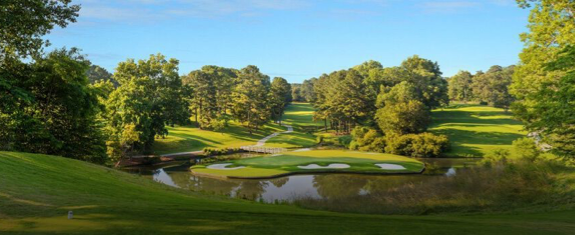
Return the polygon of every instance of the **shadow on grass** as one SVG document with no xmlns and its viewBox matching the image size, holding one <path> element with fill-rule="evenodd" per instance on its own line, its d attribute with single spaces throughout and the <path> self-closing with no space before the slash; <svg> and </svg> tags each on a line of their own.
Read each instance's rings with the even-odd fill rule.
<svg viewBox="0 0 575 235">
<path fill-rule="evenodd" d="M 469 111 L 438 111 L 433 113 L 434 126 L 446 123 L 457 124 L 486 124 L 509 125 L 521 125 L 521 122 L 518 121 L 511 118 L 488 118 L 491 117 L 509 116 L 511 114 L 507 113 L 494 111 L 468 112 Z"/>
<path fill-rule="evenodd" d="M 513 141 L 524 136 L 520 134 L 514 133 L 492 132 L 481 132 L 465 130 L 453 129 L 440 129 L 431 131 L 436 134 L 440 134 L 450 136 L 450 143 L 465 144 L 472 144 L 495 145 L 511 145 Z"/>
</svg>

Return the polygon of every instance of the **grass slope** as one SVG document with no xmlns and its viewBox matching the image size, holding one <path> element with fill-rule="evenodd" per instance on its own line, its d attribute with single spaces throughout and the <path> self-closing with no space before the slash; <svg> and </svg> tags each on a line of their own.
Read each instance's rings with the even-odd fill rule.
<svg viewBox="0 0 575 235">
<path fill-rule="evenodd" d="M 192 167 L 192 172 L 199 174 L 235 178 L 265 178 L 297 173 L 345 172 L 350 173 L 418 173 L 422 171 L 424 167 L 423 163 L 413 159 L 396 155 L 388 154 L 335 150 L 309 150 L 311 151 L 288 152 L 280 155 L 276 155 L 241 159 L 228 161 L 225 163 L 233 163 L 228 167 L 241 166 L 245 166 L 245 168 L 232 170 L 209 169 L 204 166 L 196 166 Z M 311 164 L 317 164 L 321 166 L 326 166 L 333 163 L 346 164 L 350 165 L 350 168 L 336 169 L 303 169 L 297 167 Z M 384 170 L 375 165 L 377 163 L 385 163 L 401 165 L 407 169 L 404 170 Z"/>
<path fill-rule="evenodd" d="M 291 133 L 285 133 L 271 139 L 266 142 L 265 146 L 273 147 L 294 148 L 302 148 L 314 146 L 316 145 L 316 136 L 310 132 L 316 128 L 313 127 L 319 127 L 323 126 L 323 122 L 313 122 L 313 115 L 315 110 L 311 104 L 307 103 L 292 103 L 287 107 L 283 116 L 282 123 L 293 126 L 295 131 Z"/>
<path fill-rule="evenodd" d="M 447 156 L 464 157 L 480 157 L 489 152 L 499 148 L 513 151 L 512 145 L 512 141 L 525 136 L 527 134 L 522 131 L 523 125 L 518 121 L 512 119 L 511 113 L 506 113 L 502 109 L 485 106 L 473 105 L 456 105 L 446 108 L 433 111 L 433 122 L 430 131 L 436 134 L 443 134 L 448 136 L 452 147 L 450 151 L 446 153 Z"/>
<path fill-rule="evenodd" d="M 164 138 L 157 138 L 154 144 L 154 150 L 156 154 L 162 154 L 182 152 L 197 151 L 204 149 L 206 147 L 214 148 L 237 147 L 256 144 L 255 143 L 259 140 L 275 132 L 280 132 L 285 130 L 285 128 L 278 125 L 272 124 L 266 125 L 261 129 L 250 134 L 247 129 L 239 125 L 234 122 L 230 122 L 228 127 L 224 128 L 221 132 L 216 132 L 208 130 L 200 130 L 199 128 L 182 126 L 172 127 L 168 127 L 169 135 Z"/>
<path fill-rule="evenodd" d="M 198 194 L 165 186 L 147 179 L 88 163 L 52 156 L 22 153 L 0 152 L 0 234 L 6 235 L 19 234 L 251 234 L 458 234 L 516 234 L 520 235 L 541 234 L 572 234 L 575 222 L 575 211 L 504 215 L 432 216 L 387 216 L 348 214 L 305 210 L 290 206 L 268 205 L 245 201 L 226 199 Z M 74 210 L 74 219 L 68 220 L 66 216 L 69 210 Z"/>
</svg>

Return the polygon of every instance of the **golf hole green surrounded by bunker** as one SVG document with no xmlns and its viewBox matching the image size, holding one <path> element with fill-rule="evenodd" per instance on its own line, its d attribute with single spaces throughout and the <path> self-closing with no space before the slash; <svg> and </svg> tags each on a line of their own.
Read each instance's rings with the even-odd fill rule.
<svg viewBox="0 0 575 235">
<path fill-rule="evenodd" d="M 352 173 L 375 174 L 417 174 L 422 172 L 425 167 L 423 163 L 415 159 L 391 154 L 362 152 L 341 150 L 311 150 L 307 151 L 295 151 L 287 152 L 270 156 L 264 156 L 219 162 L 207 165 L 196 165 L 191 167 L 191 173 L 198 175 L 209 176 L 221 178 L 271 178 L 294 174 L 319 173 Z"/>
</svg>

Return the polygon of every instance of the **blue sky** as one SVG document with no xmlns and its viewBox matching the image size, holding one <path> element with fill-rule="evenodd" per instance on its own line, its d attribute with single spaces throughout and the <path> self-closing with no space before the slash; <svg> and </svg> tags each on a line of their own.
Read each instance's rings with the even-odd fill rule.
<svg viewBox="0 0 575 235">
<path fill-rule="evenodd" d="M 151 54 L 160 53 L 180 60 L 180 73 L 185 74 L 206 65 L 240 68 L 253 64 L 272 77 L 281 76 L 292 82 L 300 82 L 305 79 L 356 65 L 368 60 L 378 60 L 385 66 L 395 66 L 408 57 L 415 54 L 438 62 L 445 76 L 452 76 L 460 70 L 486 70 L 492 65 L 506 65 L 516 64 L 523 44 L 519 39 L 519 34 L 526 31 L 528 11 L 517 7 L 514 0 L 449 0 L 441 1 L 419 0 L 203 0 L 76 0 L 82 7 L 78 21 L 64 29 L 56 29 L 47 37 L 54 47 L 80 47 L 91 61 L 113 72 L 118 63 L 128 58 L 145 59 Z"/>
</svg>

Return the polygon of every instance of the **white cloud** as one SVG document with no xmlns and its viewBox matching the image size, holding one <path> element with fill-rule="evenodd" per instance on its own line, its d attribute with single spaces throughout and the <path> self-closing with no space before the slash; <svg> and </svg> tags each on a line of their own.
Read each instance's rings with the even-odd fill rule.
<svg viewBox="0 0 575 235">
<path fill-rule="evenodd" d="M 127 0 L 121 1 L 103 0 L 99 1 L 93 0 L 83 0 L 79 2 L 82 4 L 81 16 L 86 18 L 112 21 L 129 20 L 141 20 L 145 18 L 164 18 L 188 16 L 195 17 L 218 17 L 231 15 L 244 16 L 252 16 L 259 15 L 268 11 L 278 11 L 297 10 L 309 6 L 309 2 L 302 0 Z"/>
</svg>

